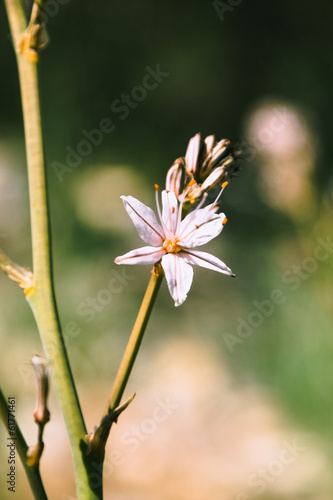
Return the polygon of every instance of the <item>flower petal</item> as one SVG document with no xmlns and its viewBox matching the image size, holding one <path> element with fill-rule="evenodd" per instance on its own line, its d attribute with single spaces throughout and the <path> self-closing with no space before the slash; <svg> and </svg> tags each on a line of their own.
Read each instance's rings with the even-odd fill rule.
<svg viewBox="0 0 333 500">
<path fill-rule="evenodd" d="M 177 231 L 177 239 L 181 242 L 182 246 L 190 248 L 202 245 L 206 243 L 220 234 L 223 228 L 223 222 L 225 218 L 225 213 L 215 214 L 218 209 L 218 204 L 212 203 L 204 208 L 195 210 L 187 215 L 180 224 L 179 231 Z"/>
<path fill-rule="evenodd" d="M 123 255 L 116 258 L 115 261 L 116 264 L 125 264 L 129 265 L 142 264 L 144 265 L 149 264 L 153 264 L 157 262 L 165 255 L 165 250 L 161 247 L 157 247 L 159 248 L 153 247 L 148 246 L 146 247 L 142 247 L 131 251 Z"/>
<path fill-rule="evenodd" d="M 179 306 L 186 300 L 187 294 L 191 286 L 193 278 L 193 270 L 191 266 L 186 263 L 184 259 L 180 259 L 177 254 L 167 253 L 162 259 L 162 266 L 164 270 L 169 291 L 175 303 L 175 306 Z"/>
<path fill-rule="evenodd" d="M 168 192 L 164 190 L 162 193 L 162 218 L 166 227 L 167 227 L 172 234 L 174 234 L 176 229 L 178 213 L 178 202 L 176 196 L 174 192 Z"/>
<path fill-rule="evenodd" d="M 203 208 L 195 209 L 187 215 L 185 217 L 181 222 L 176 236 L 180 239 L 185 235 L 195 228 L 195 226 L 207 221 L 211 220 L 215 215 L 216 210 L 214 208 L 214 204 L 210 204 L 210 205 Z"/>
<path fill-rule="evenodd" d="M 126 209 L 134 224 L 142 240 L 151 245 L 155 246 L 159 246 L 163 244 L 163 231 L 159 223 L 153 210 L 132 196 L 121 196 Z"/>
<path fill-rule="evenodd" d="M 216 257 L 206 252 L 197 251 L 191 250 L 183 250 L 177 254 L 188 263 L 194 265 L 198 265 L 198 266 L 213 270 L 233 277 L 236 277 L 229 267 L 222 261 Z"/>
<path fill-rule="evenodd" d="M 182 245 L 186 248 L 192 248 L 203 245 L 207 243 L 216 237 L 222 232 L 223 228 L 223 222 L 225 218 L 225 214 L 213 214 L 213 218 L 205 221 L 199 224 L 192 225 L 188 228 L 188 232 L 184 231 L 184 234 L 180 240 Z"/>
</svg>

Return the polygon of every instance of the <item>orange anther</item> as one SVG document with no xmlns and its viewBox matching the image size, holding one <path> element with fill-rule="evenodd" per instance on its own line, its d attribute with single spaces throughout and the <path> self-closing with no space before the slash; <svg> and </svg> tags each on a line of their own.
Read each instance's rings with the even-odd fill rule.
<svg viewBox="0 0 333 500">
<path fill-rule="evenodd" d="M 228 219 L 225 217 L 222 223 L 223 226 L 226 224 Z"/>
<path fill-rule="evenodd" d="M 188 186 L 193 186 L 195 183 L 196 185 L 196 183 L 195 179 L 193 179 L 189 182 Z"/>
<path fill-rule="evenodd" d="M 159 192 L 159 188 L 160 189 L 158 184 L 154 184 L 154 186 L 157 192 L 158 190 Z"/>
<path fill-rule="evenodd" d="M 175 213 L 175 207 L 172 207 L 172 214 Z"/>
<path fill-rule="evenodd" d="M 226 181 L 222 184 L 222 189 L 224 189 L 229 183 L 230 182 Z"/>
</svg>

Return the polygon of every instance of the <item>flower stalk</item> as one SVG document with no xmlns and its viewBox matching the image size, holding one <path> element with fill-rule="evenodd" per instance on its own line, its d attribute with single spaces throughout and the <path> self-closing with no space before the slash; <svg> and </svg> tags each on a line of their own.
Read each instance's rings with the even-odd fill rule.
<svg viewBox="0 0 333 500">
<path fill-rule="evenodd" d="M 54 292 L 52 272 L 49 216 L 40 110 L 37 67 L 39 49 L 42 45 L 40 33 L 42 26 L 41 12 L 36 13 L 36 3 L 32 12 L 36 23 L 31 21 L 27 29 L 22 6 L 19 0 L 5 0 L 12 36 L 16 50 L 22 101 L 27 157 L 30 203 L 34 285 L 26 295 L 35 317 L 42 341 L 45 354 L 51 369 L 53 383 L 66 426 L 71 446 L 77 490 L 78 500 L 98 500 L 102 498 L 102 481 L 94 489 L 89 483 L 89 474 L 92 470 L 92 465 L 85 457 L 87 433 L 76 390 L 60 326 Z"/>
<path fill-rule="evenodd" d="M 130 397 L 123 405 L 119 407 L 124 392 L 139 350 L 141 345 L 148 321 L 155 302 L 163 277 L 163 271 L 160 265 L 155 265 L 150 278 L 143 300 L 134 325 L 118 371 L 112 387 L 107 406 L 103 415 L 100 426 L 96 430 L 90 440 L 89 448 L 97 454 L 104 454 L 105 445 L 112 425 L 117 419 L 121 412 L 126 409 L 135 396 L 135 394 Z"/>
<path fill-rule="evenodd" d="M 154 212 L 138 200 L 130 196 L 123 196 L 124 205 L 140 236 L 149 246 L 133 250 L 115 260 L 116 264 L 154 264 L 154 268 L 135 323 L 111 391 L 107 406 L 99 426 L 93 434 L 88 436 L 77 394 L 59 321 L 53 283 L 49 215 L 39 98 L 37 65 L 40 51 L 46 44 L 48 40 L 43 21 L 43 0 L 34 0 L 30 20 L 27 26 L 20 0 L 5 0 L 11 31 L 16 53 L 20 82 L 27 156 L 30 203 L 33 273 L 14 263 L 0 251 L 0 267 L 23 288 L 26 297 L 35 317 L 47 360 L 47 366 L 35 359 L 39 389 L 38 405 L 34 415 L 39 431 L 37 445 L 29 449 L 20 433 L 19 452 L 36 499 L 46 499 L 39 473 L 39 464 L 44 445 L 42 440 L 43 430 L 50 417 L 46 402 L 48 390 L 48 365 L 51 372 L 54 387 L 67 429 L 72 452 L 78 500 L 103 500 L 103 464 L 106 444 L 112 425 L 132 401 L 135 394 L 121 405 L 121 400 L 143 339 L 144 333 L 164 275 L 171 295 L 177 307 L 185 301 L 193 279 L 193 266 L 198 266 L 231 276 L 235 276 L 229 267 L 215 256 L 194 249 L 207 243 L 220 234 L 227 220 L 223 213 L 217 213 L 219 206 L 218 201 L 226 185 L 225 179 L 235 174 L 238 169 L 229 141 L 223 140 L 216 144 L 214 136 L 208 136 L 203 144 L 199 134 L 191 139 L 185 158 L 178 159 L 168 172 L 166 183 L 166 190 L 162 190 L 162 211 L 160 206 L 157 185 L 156 194 L 158 221 Z M 221 190 L 214 202 L 204 207 L 209 191 L 221 184 Z M 5 415 L 4 397 L 0 391 L 0 407 L 2 420 Z"/>
<path fill-rule="evenodd" d="M 108 404 L 108 408 L 113 410 L 119 405 L 140 347 L 149 318 L 163 278 L 163 273 L 160 266 L 155 266 L 150 278 L 141 306 L 136 320 L 129 340 L 121 363 L 111 391 Z"/>
</svg>

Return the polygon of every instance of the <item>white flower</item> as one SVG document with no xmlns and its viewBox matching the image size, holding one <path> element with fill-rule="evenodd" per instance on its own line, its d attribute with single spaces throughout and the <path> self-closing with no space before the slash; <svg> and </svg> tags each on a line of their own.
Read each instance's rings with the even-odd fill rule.
<svg viewBox="0 0 333 500">
<path fill-rule="evenodd" d="M 181 221 L 183 203 L 186 192 L 179 203 L 174 192 L 162 191 L 162 214 L 158 200 L 158 186 L 156 186 L 156 196 L 157 210 L 160 221 L 159 223 L 152 209 L 131 196 L 122 196 L 125 207 L 143 241 L 150 245 L 133 250 L 115 259 L 116 264 L 156 264 L 160 259 L 166 278 L 168 287 L 176 306 L 180 305 L 185 301 L 193 279 L 193 270 L 191 265 L 196 265 L 213 270 L 231 276 L 235 276 L 229 268 L 220 260 L 211 254 L 193 249 L 195 247 L 203 245 L 220 234 L 226 222 L 225 214 L 216 214 L 218 208 L 217 201 L 223 190 L 222 189 L 216 201 L 208 206 L 201 208 L 206 198 L 191 212 Z"/>
</svg>

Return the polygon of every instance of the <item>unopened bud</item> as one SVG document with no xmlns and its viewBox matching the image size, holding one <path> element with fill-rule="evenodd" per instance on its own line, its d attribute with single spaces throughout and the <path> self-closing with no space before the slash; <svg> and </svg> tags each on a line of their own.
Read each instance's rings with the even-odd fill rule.
<svg viewBox="0 0 333 500">
<path fill-rule="evenodd" d="M 174 192 L 177 197 L 179 196 L 180 192 L 180 188 L 183 174 L 185 170 L 185 159 L 181 157 L 177 159 L 168 171 L 166 178 L 166 191 L 170 192 Z"/>
<path fill-rule="evenodd" d="M 32 364 L 33 364 L 37 381 L 38 393 L 37 407 L 33 414 L 36 424 L 46 424 L 50 419 L 50 413 L 47 407 L 47 401 L 49 385 L 48 380 L 48 368 L 46 360 L 42 356 L 37 355 L 32 358 Z"/>
<path fill-rule="evenodd" d="M 196 180 L 196 187 L 187 192 L 186 200 L 194 203 L 202 198 L 203 194 L 224 181 L 228 180 L 239 172 L 240 168 L 236 160 L 240 154 L 232 148 L 228 139 L 223 139 L 216 143 L 214 135 L 207 136 L 202 142 L 200 134 L 196 134 L 189 142 L 185 158 L 185 169 L 190 179 Z"/>
<path fill-rule="evenodd" d="M 218 167 L 210 173 L 210 174 L 205 180 L 202 184 L 201 187 L 203 191 L 209 190 L 217 184 L 220 184 L 221 181 L 224 176 L 225 172 L 225 168 L 223 167 Z"/>
<path fill-rule="evenodd" d="M 198 132 L 194 137 L 190 139 L 186 153 L 185 158 L 186 165 L 186 169 L 188 174 L 196 174 L 198 167 L 198 159 L 200 150 L 201 142 L 201 136 Z"/>
</svg>

